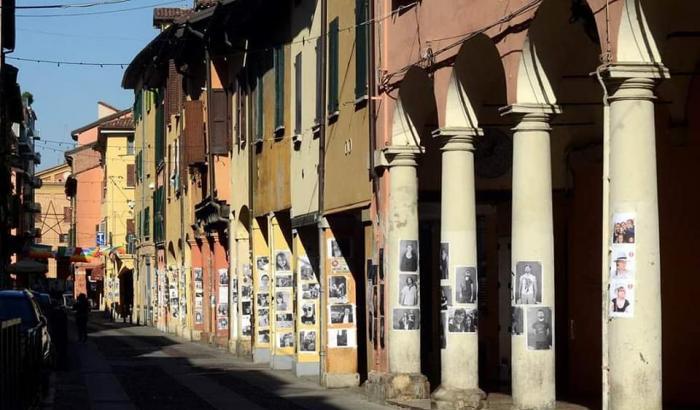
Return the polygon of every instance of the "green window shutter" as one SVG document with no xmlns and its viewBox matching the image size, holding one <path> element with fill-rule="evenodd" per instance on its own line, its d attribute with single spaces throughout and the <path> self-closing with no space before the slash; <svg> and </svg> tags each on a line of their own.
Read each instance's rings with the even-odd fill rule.
<svg viewBox="0 0 700 410">
<path fill-rule="evenodd" d="M 355 11 L 356 23 L 355 32 L 356 58 L 355 62 L 356 70 L 355 99 L 358 100 L 367 95 L 367 65 L 368 43 L 368 35 L 369 25 L 367 24 L 368 16 L 368 5 L 367 0 L 356 0 Z"/>
<path fill-rule="evenodd" d="M 264 125 L 263 116 L 263 79 L 261 75 L 257 79 L 255 101 L 256 133 L 256 141 L 263 141 L 263 123 Z"/>
<path fill-rule="evenodd" d="M 284 52 L 284 46 L 276 47 L 274 54 L 275 76 L 275 128 L 276 130 L 284 126 L 284 78 L 285 74 L 284 59 L 285 61 Z"/>
<path fill-rule="evenodd" d="M 164 158 L 165 128 L 164 117 L 163 93 L 159 90 L 155 90 L 156 115 L 155 120 L 155 154 L 156 166 L 159 166 L 163 162 Z"/>
<path fill-rule="evenodd" d="M 335 18 L 330 22 L 328 38 L 329 42 L 328 49 L 328 62 L 329 66 L 328 79 L 329 83 L 328 88 L 328 110 L 329 116 L 339 110 L 338 94 L 339 90 L 339 69 L 338 65 L 339 31 L 339 19 Z"/>
<path fill-rule="evenodd" d="M 150 211 L 149 207 L 146 207 L 144 211 L 143 220 L 143 233 L 145 237 L 149 237 L 150 235 Z"/>
</svg>

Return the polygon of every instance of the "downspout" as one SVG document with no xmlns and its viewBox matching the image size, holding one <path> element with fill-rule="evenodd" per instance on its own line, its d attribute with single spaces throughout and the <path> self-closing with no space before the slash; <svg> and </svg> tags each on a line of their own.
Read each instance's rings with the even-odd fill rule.
<svg viewBox="0 0 700 410">
<path fill-rule="evenodd" d="M 326 79 L 327 59 L 327 0 L 321 0 L 321 33 L 320 37 L 321 43 L 320 52 L 322 53 L 321 58 L 320 83 L 321 89 L 321 112 L 319 136 L 318 194 L 318 212 L 319 258 L 320 296 L 319 323 L 319 370 L 320 384 L 323 384 L 324 377 L 326 370 L 326 353 L 324 333 L 325 314 L 325 279 L 326 275 L 325 268 L 324 246 L 325 238 L 325 227 L 326 223 L 323 217 L 324 203 L 324 192 L 326 120 L 326 101 L 327 83 Z"/>
<path fill-rule="evenodd" d="M 367 25 L 369 37 L 369 57 L 368 61 L 369 65 L 369 88 L 368 92 L 369 122 L 369 148 L 370 176 L 372 180 L 373 193 L 375 204 L 375 212 L 377 216 L 377 220 L 379 220 L 379 206 L 378 202 L 379 198 L 379 179 L 376 171 L 374 154 L 376 150 L 376 121 L 377 117 L 376 108 L 376 99 L 378 94 L 377 85 L 377 79 L 374 70 L 376 66 L 375 43 L 375 25 L 374 21 L 376 12 L 374 2 L 369 2 L 369 21 L 372 23 Z"/>
</svg>

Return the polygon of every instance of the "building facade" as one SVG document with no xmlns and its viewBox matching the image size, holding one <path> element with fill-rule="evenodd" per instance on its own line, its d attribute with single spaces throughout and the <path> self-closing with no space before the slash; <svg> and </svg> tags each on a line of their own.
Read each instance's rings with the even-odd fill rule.
<svg viewBox="0 0 700 410">
<path fill-rule="evenodd" d="M 698 7 L 687 2 L 626 1 L 454 1 L 289 1 L 271 10 L 261 3 L 224 0 L 215 6 L 159 13 L 175 16 L 128 67 L 122 85 L 141 94 L 178 86 L 182 93 L 168 118 L 156 117 L 157 124 L 172 126 L 166 139 L 174 154 L 152 173 L 178 177 L 185 194 L 167 196 L 161 271 L 179 270 L 184 279 L 167 275 L 153 308 L 171 310 L 173 297 L 187 317 L 182 332 L 279 369 L 291 369 L 300 375 L 317 374 L 326 387 L 365 386 L 373 401 L 430 399 L 436 408 L 480 408 L 490 392 L 509 391 L 515 408 L 552 408 L 561 399 L 595 408 L 669 408 L 698 405 L 693 393 L 697 352 L 690 344 L 699 327 L 678 319 L 691 310 L 693 277 L 680 264 L 694 257 L 693 181 L 698 134 L 693 114 L 697 106 L 698 21 L 692 18 Z M 187 296 L 170 291 L 172 282 L 185 284 Z M 156 143 L 159 134 L 144 132 L 144 144 Z M 153 181 L 154 190 L 166 184 L 165 177 Z"/>
<path fill-rule="evenodd" d="M 47 245 L 56 250 L 60 247 L 68 247 L 70 243 L 71 227 L 73 215 L 70 199 L 65 195 L 65 181 L 71 175 L 70 167 L 66 162 L 36 173 L 36 177 L 41 180 L 41 186 L 35 190 L 35 201 L 41 206 L 41 211 L 35 219 L 35 227 L 40 230 L 41 235 L 37 242 Z M 66 279 L 69 275 L 69 261 L 50 257 L 48 261 L 48 270 L 45 276 L 50 279 Z"/>
</svg>

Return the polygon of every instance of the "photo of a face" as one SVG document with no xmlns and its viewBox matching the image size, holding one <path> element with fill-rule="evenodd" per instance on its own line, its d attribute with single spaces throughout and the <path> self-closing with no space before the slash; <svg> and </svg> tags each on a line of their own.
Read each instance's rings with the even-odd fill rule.
<svg viewBox="0 0 700 410">
<path fill-rule="evenodd" d="M 514 288 L 513 288 L 515 304 L 521 304 L 525 305 L 532 304 L 540 304 L 542 301 L 542 265 L 538 262 L 517 262 L 516 267 L 516 274 Z"/>
<path fill-rule="evenodd" d="M 474 333 L 477 329 L 477 313 L 476 309 L 458 308 L 453 308 L 448 311 L 448 331 L 451 333 Z"/>
<path fill-rule="evenodd" d="M 291 295 L 290 291 L 277 291 L 275 294 L 275 299 L 276 307 L 277 311 L 286 311 L 291 310 Z"/>
<path fill-rule="evenodd" d="M 625 318 L 630 318 L 634 316 L 635 301 L 634 294 L 635 291 L 634 282 L 630 280 L 615 280 L 610 283 L 610 298 L 609 317 Z"/>
<path fill-rule="evenodd" d="M 316 331 L 301 331 L 300 334 L 299 348 L 301 352 L 315 352 L 316 348 Z"/>
<path fill-rule="evenodd" d="M 316 279 L 312 266 L 308 257 L 299 257 L 299 266 L 300 276 L 301 280 L 306 281 L 311 281 Z"/>
<path fill-rule="evenodd" d="M 447 308 L 452 305 L 452 293 L 451 286 L 441 286 L 441 311 L 445 311 L 449 309 Z"/>
<path fill-rule="evenodd" d="M 320 284 L 314 283 L 307 283 L 302 285 L 302 299 L 307 300 L 313 300 L 318 298 L 320 294 Z"/>
<path fill-rule="evenodd" d="M 329 307 L 330 313 L 330 319 L 332 324 L 349 324 L 354 323 L 354 306 L 350 304 L 340 304 L 336 305 L 332 305 Z"/>
<path fill-rule="evenodd" d="M 440 244 L 440 256 L 439 263 L 441 279 L 449 279 L 449 243 L 444 242 Z"/>
<path fill-rule="evenodd" d="M 476 267 L 458 266 L 455 268 L 456 272 L 456 287 L 457 285 L 456 294 L 456 303 L 471 304 L 476 303 L 477 293 L 477 280 Z"/>
<path fill-rule="evenodd" d="M 418 274 L 399 274 L 399 304 L 402 306 L 417 306 L 419 301 L 418 280 Z"/>
<path fill-rule="evenodd" d="M 269 257 L 267 256 L 258 256 L 256 260 L 256 266 L 258 271 L 263 271 L 267 272 L 269 269 Z"/>
<path fill-rule="evenodd" d="M 280 275 L 276 276 L 276 287 L 279 288 L 288 288 L 292 287 L 293 283 L 292 276 L 291 274 L 287 275 Z"/>
<path fill-rule="evenodd" d="M 636 242 L 635 232 L 636 226 L 634 213 L 618 213 L 613 216 L 613 235 L 612 240 L 613 244 L 632 244 Z"/>
<path fill-rule="evenodd" d="M 268 274 L 263 274 L 260 276 L 260 280 L 258 290 L 262 292 L 268 292 L 269 288 L 270 278 Z"/>
<path fill-rule="evenodd" d="M 553 331 L 552 330 L 552 315 L 551 308 L 547 307 L 527 307 L 527 346 L 529 350 L 548 350 L 552 348 Z"/>
<path fill-rule="evenodd" d="M 224 317 L 219 317 L 217 321 L 217 329 L 219 330 L 223 330 L 228 329 L 228 318 Z"/>
<path fill-rule="evenodd" d="M 251 306 L 252 303 L 249 301 L 245 301 L 241 303 L 242 314 L 245 315 L 250 315 L 252 311 Z"/>
<path fill-rule="evenodd" d="M 332 301 L 339 302 L 347 302 L 347 280 L 345 276 L 329 276 L 329 297 Z"/>
<path fill-rule="evenodd" d="M 401 272 L 418 272 L 418 240 L 400 240 L 399 245 L 399 266 Z"/>
<path fill-rule="evenodd" d="M 269 293 L 261 293 L 257 295 L 257 307 L 269 307 L 270 297 Z"/>
<path fill-rule="evenodd" d="M 224 269 L 220 269 L 222 270 L 219 270 L 219 284 L 224 286 L 228 286 L 229 279 L 228 270 Z"/>
<path fill-rule="evenodd" d="M 276 325 L 278 329 L 281 328 L 291 328 L 293 325 L 293 317 L 292 313 L 279 313 L 277 314 L 276 315 Z"/>
<path fill-rule="evenodd" d="M 277 273 L 284 272 L 291 272 L 291 253 L 288 251 L 277 251 L 275 255 L 275 268 Z"/>
<path fill-rule="evenodd" d="M 393 330 L 416 330 L 420 329 L 420 309 L 395 308 L 393 311 Z"/>
<path fill-rule="evenodd" d="M 268 327 L 269 325 L 269 310 L 267 309 L 258 309 L 257 314 L 257 316 L 258 326 L 262 328 L 264 327 Z"/>
<path fill-rule="evenodd" d="M 284 332 L 278 335 L 278 348 L 289 348 L 294 346 L 294 334 L 291 332 Z"/>
<path fill-rule="evenodd" d="M 300 319 L 301 323 L 307 325 L 314 325 L 316 322 L 315 303 L 304 303 L 302 306 L 302 315 Z"/>
</svg>

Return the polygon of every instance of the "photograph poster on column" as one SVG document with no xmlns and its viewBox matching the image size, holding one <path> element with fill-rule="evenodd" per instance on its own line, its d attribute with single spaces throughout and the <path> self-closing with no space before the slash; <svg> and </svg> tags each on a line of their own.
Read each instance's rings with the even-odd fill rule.
<svg viewBox="0 0 700 410">
<path fill-rule="evenodd" d="M 299 338 L 299 351 L 303 353 L 312 353 L 316 351 L 316 330 L 312 331 L 301 331 Z"/>
<path fill-rule="evenodd" d="M 291 274 L 277 274 L 276 277 L 276 287 L 279 288 L 291 288 L 293 285 L 293 279 Z"/>
<path fill-rule="evenodd" d="M 402 272 L 418 272 L 418 240 L 399 240 L 399 270 Z"/>
<path fill-rule="evenodd" d="M 308 303 L 306 302 L 302 304 L 302 315 L 300 319 L 301 323 L 305 325 L 315 325 L 316 323 L 315 303 Z"/>
<path fill-rule="evenodd" d="M 308 256 L 300 256 L 298 259 L 299 267 L 299 271 L 300 277 L 302 281 L 314 281 L 316 278 L 310 260 Z"/>
<path fill-rule="evenodd" d="M 614 280 L 610 282 L 610 300 L 611 298 L 609 313 L 609 317 L 617 317 L 630 318 L 634 316 L 634 290 L 634 282 L 630 280 Z"/>
<path fill-rule="evenodd" d="M 262 344 L 266 344 L 270 343 L 270 332 L 269 328 L 264 330 L 260 330 L 258 331 L 257 342 Z"/>
<path fill-rule="evenodd" d="M 314 300 L 319 298 L 320 292 L 320 284 L 316 283 L 303 283 L 302 286 L 302 300 Z"/>
<path fill-rule="evenodd" d="M 232 305 L 236 305 L 237 304 L 239 299 L 238 298 L 239 293 L 238 292 L 238 278 L 234 276 L 231 280 L 231 294 L 230 296 Z"/>
<path fill-rule="evenodd" d="M 510 333 L 513 335 L 523 335 L 524 320 L 523 313 L 523 308 L 518 306 L 511 306 L 510 310 L 511 312 L 511 320 Z"/>
<path fill-rule="evenodd" d="M 542 307 L 527 307 L 527 336 L 526 341 L 528 350 L 548 350 L 552 348 L 553 337 L 552 320 L 552 312 L 550 307 L 540 306 Z"/>
<path fill-rule="evenodd" d="M 251 336 L 252 334 L 251 316 L 249 315 L 242 315 L 241 318 L 241 324 L 242 332 L 243 336 Z"/>
<path fill-rule="evenodd" d="M 475 267 L 459 266 L 455 267 L 456 275 L 456 303 L 471 304 L 476 303 L 478 289 L 477 280 L 477 272 Z"/>
<path fill-rule="evenodd" d="M 347 302 L 347 278 L 344 276 L 338 275 L 334 275 L 329 277 L 329 299 L 330 303 L 343 303 Z"/>
<path fill-rule="evenodd" d="M 217 329 L 220 330 L 224 330 L 228 329 L 228 318 L 226 317 L 219 316 L 217 319 Z"/>
<path fill-rule="evenodd" d="M 258 308 L 263 307 L 269 307 L 270 300 L 270 296 L 269 293 L 258 293 L 257 296 L 256 305 Z"/>
<path fill-rule="evenodd" d="M 542 278 L 542 266 L 540 262 L 526 262 L 516 262 L 515 285 L 513 288 L 515 304 L 538 304 L 542 303 L 542 293 L 543 289 Z"/>
<path fill-rule="evenodd" d="M 451 333 L 475 333 L 477 330 L 478 313 L 476 309 L 462 308 L 453 307 L 448 310 L 448 331 Z"/>
<path fill-rule="evenodd" d="M 283 333 L 278 333 L 277 341 L 278 343 L 277 347 L 280 348 L 289 348 L 294 347 L 294 333 L 292 332 L 281 332 Z"/>
<path fill-rule="evenodd" d="M 243 266 L 243 272 L 242 279 L 241 288 L 240 292 L 242 300 L 249 300 L 252 295 L 252 267 L 249 263 Z"/>
<path fill-rule="evenodd" d="M 293 326 L 293 317 L 292 313 L 277 313 L 276 316 L 276 326 L 278 329 L 285 328 L 292 328 Z"/>
<path fill-rule="evenodd" d="M 228 269 L 223 268 L 219 270 L 219 302 L 221 303 L 225 302 L 228 303 L 229 295 L 229 290 L 228 292 L 229 280 Z"/>
<path fill-rule="evenodd" d="M 451 286 L 441 286 L 441 301 L 440 310 L 443 311 L 447 311 L 449 307 L 453 305 L 452 300 L 452 293 Z"/>
<path fill-rule="evenodd" d="M 416 308 L 417 309 L 397 308 L 393 308 L 393 330 L 416 330 L 420 329 L 420 310 Z"/>
<path fill-rule="evenodd" d="M 335 324 L 353 324 L 355 315 L 355 306 L 351 304 L 336 304 L 334 305 L 330 305 L 329 308 L 330 323 Z"/>
<path fill-rule="evenodd" d="M 257 319 L 258 327 L 261 328 L 269 327 L 269 309 L 258 309 L 257 312 Z"/>
<path fill-rule="evenodd" d="M 337 239 L 330 238 L 332 239 L 328 239 L 328 245 L 327 254 L 330 259 L 331 271 L 334 272 L 348 272 L 349 270 L 347 259 L 352 257 L 352 250 L 347 248 L 345 253 L 342 252 L 340 245 Z"/>
<path fill-rule="evenodd" d="M 450 244 L 447 242 L 442 242 L 440 245 L 440 267 L 439 265 L 440 273 L 440 279 L 443 280 L 449 279 L 449 252 Z"/>
<path fill-rule="evenodd" d="M 399 274 L 399 304 L 402 306 L 418 306 L 419 297 L 418 284 L 418 274 L 403 274 Z"/>
<path fill-rule="evenodd" d="M 242 313 L 242 315 L 247 316 L 245 315 L 250 316 L 252 312 L 251 305 L 252 302 L 250 301 L 244 301 L 241 303 L 242 309 L 241 307 Z"/>
<path fill-rule="evenodd" d="M 270 284 L 269 267 L 269 257 L 265 256 L 259 256 L 256 260 L 258 282 L 257 287 L 259 292 L 268 292 Z"/>
<path fill-rule="evenodd" d="M 290 275 L 292 271 L 291 264 L 291 251 L 281 250 L 283 251 L 275 251 L 275 270 L 276 274 L 283 273 L 290 273 Z"/>
<path fill-rule="evenodd" d="M 447 322 L 447 311 L 443 311 L 441 312 L 440 313 L 440 345 L 441 349 L 445 349 L 447 344 L 446 336 L 447 328 L 446 330 Z"/>
<path fill-rule="evenodd" d="M 275 296 L 276 310 L 281 312 L 284 311 L 292 311 L 291 291 L 289 290 L 276 291 Z"/>
<path fill-rule="evenodd" d="M 636 222 L 636 214 L 631 212 L 614 213 L 612 219 L 613 230 L 612 239 L 609 286 L 610 292 L 609 317 L 626 318 L 634 317 L 636 266 L 636 238 L 635 234 Z"/>
<path fill-rule="evenodd" d="M 356 347 L 357 344 L 356 339 L 356 329 L 328 329 L 328 346 L 331 348 L 349 348 Z"/>
</svg>

